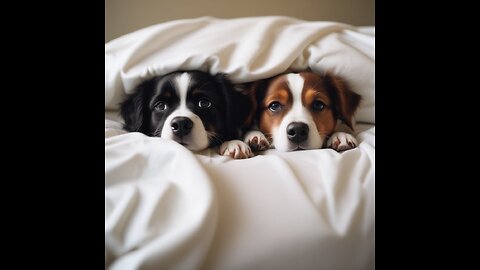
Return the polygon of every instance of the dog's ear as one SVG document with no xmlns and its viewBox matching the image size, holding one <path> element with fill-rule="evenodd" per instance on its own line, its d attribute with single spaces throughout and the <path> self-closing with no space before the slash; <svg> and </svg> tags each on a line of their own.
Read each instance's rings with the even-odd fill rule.
<svg viewBox="0 0 480 270">
<path fill-rule="evenodd" d="M 273 77 L 259 80 L 246 84 L 244 88 L 243 93 L 249 97 L 250 101 L 253 105 L 251 111 L 251 116 L 249 120 L 248 125 L 250 127 L 255 126 L 253 127 L 258 127 L 258 120 L 260 116 L 261 110 L 260 106 L 261 106 L 260 102 L 264 99 L 266 92 L 268 86 Z"/>
<path fill-rule="evenodd" d="M 349 128 L 354 129 L 354 115 L 360 103 L 361 99 L 360 95 L 352 91 L 344 80 L 337 76 L 329 72 L 325 72 L 324 79 L 329 92 L 334 100 L 335 107 L 334 108 L 334 112 L 338 118 L 344 122 Z"/>
<path fill-rule="evenodd" d="M 247 97 L 244 100 L 245 103 L 248 103 L 244 108 L 249 110 L 245 112 L 246 116 L 241 126 L 244 131 L 249 130 L 251 126 L 255 124 L 255 120 L 258 106 L 257 102 L 257 92 L 260 87 L 260 81 L 254 81 L 256 82 L 251 82 L 239 84 L 236 85 L 236 89 L 243 97 Z"/>
<path fill-rule="evenodd" d="M 241 135 L 240 132 L 245 125 L 248 120 L 252 110 L 252 104 L 250 98 L 241 92 L 241 89 L 236 89 L 233 84 L 228 78 L 226 74 L 220 73 L 214 76 L 215 81 L 217 82 L 225 96 L 225 107 L 226 109 L 225 124 L 227 131 L 225 140 L 239 139 Z"/>
<path fill-rule="evenodd" d="M 151 82 L 144 82 L 138 86 L 134 89 L 132 94 L 127 95 L 123 102 L 120 105 L 120 113 L 123 118 L 125 122 L 124 129 L 131 132 L 140 132 L 144 133 L 148 131 L 146 131 L 144 125 L 146 123 L 145 106 L 145 100 L 146 90 L 149 86 Z"/>
</svg>

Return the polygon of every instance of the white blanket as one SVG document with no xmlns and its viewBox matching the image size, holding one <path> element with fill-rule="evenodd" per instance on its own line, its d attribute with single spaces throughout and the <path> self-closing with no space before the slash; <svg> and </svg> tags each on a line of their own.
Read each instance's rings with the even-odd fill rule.
<svg viewBox="0 0 480 270">
<path fill-rule="evenodd" d="M 224 20 L 207 17 L 197 19 L 174 21 L 152 26 L 113 40 L 105 45 L 105 107 L 109 110 L 116 110 L 125 92 L 129 94 L 140 81 L 155 75 L 162 74 L 181 69 L 195 69 L 207 71 L 213 74 L 220 72 L 228 73 L 233 82 L 247 82 L 274 76 L 288 69 L 299 70 L 310 68 L 319 72 L 329 70 L 343 77 L 356 91 L 364 97 L 356 117 L 357 121 L 374 123 L 375 93 L 375 84 L 374 75 L 375 67 L 374 32 L 360 30 L 348 25 L 331 22 L 307 22 L 285 17 L 269 17 L 247 18 Z"/>
<path fill-rule="evenodd" d="M 205 17 L 191 20 L 174 21 L 153 26 L 122 37 L 106 44 L 106 83 L 105 93 L 106 111 L 105 142 L 105 267 L 111 269 L 373 269 L 374 255 L 374 212 L 375 155 L 374 98 L 374 28 L 360 29 L 332 22 L 306 22 L 284 17 L 262 17 L 224 20 Z M 341 153 L 328 149 L 322 149 L 284 153 L 276 150 L 269 150 L 251 159 L 235 160 L 216 154 L 215 149 L 208 149 L 199 153 L 193 153 L 175 142 L 121 130 L 121 121 L 116 114 L 117 104 L 139 81 L 155 74 L 161 74 L 178 69 L 199 69 L 215 73 L 219 71 L 229 73 L 234 82 L 244 82 L 272 76 L 289 68 L 306 68 L 317 70 L 332 69 L 347 78 L 356 92 L 364 96 L 361 111 L 356 120 L 371 124 L 358 126 L 357 132 L 358 148 Z"/>
</svg>

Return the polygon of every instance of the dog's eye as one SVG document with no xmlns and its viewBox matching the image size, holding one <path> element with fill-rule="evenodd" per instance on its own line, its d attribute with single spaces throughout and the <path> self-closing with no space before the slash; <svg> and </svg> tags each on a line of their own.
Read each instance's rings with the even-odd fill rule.
<svg viewBox="0 0 480 270">
<path fill-rule="evenodd" d="M 278 102 L 272 102 L 268 107 L 270 111 L 275 112 L 277 112 L 281 110 L 282 109 L 282 105 Z"/>
<path fill-rule="evenodd" d="M 168 107 L 166 103 L 162 102 L 158 102 L 155 106 L 155 109 L 158 111 L 165 111 Z"/>
<path fill-rule="evenodd" d="M 312 105 L 313 110 L 315 111 L 319 111 L 323 110 L 324 106 L 325 107 L 324 103 L 318 100 L 315 100 Z"/>
<path fill-rule="evenodd" d="M 200 99 L 198 102 L 198 107 L 201 108 L 207 108 L 211 107 L 212 104 L 211 101 L 210 101 L 206 99 Z"/>
</svg>

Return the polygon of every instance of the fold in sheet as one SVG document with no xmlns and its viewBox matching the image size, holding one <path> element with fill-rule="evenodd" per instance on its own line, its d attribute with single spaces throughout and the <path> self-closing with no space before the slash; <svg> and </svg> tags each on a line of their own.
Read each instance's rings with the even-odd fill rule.
<svg viewBox="0 0 480 270">
<path fill-rule="evenodd" d="M 286 17 L 268 17 L 227 19 L 203 18 L 174 21 L 145 28 L 107 43 L 105 47 L 105 103 L 106 109 L 105 132 L 105 269 L 277 269 L 373 269 L 374 257 L 375 109 L 374 95 L 375 27 L 361 29 L 333 22 L 308 22 Z M 355 135 L 359 143 L 358 148 L 339 153 L 329 149 L 322 149 L 284 153 L 271 149 L 247 160 L 234 160 L 217 154 L 215 149 L 208 149 L 194 154 L 176 142 L 124 131 L 118 115 L 118 102 L 141 80 L 155 74 L 162 74 L 178 69 L 201 69 L 212 73 L 227 72 L 235 82 L 244 82 L 269 77 L 289 69 L 307 67 L 320 71 L 330 69 L 346 78 L 354 90 L 364 97 L 356 121 L 372 124 L 360 126 Z"/>
<path fill-rule="evenodd" d="M 210 17 L 173 21 L 156 25 L 134 32 L 111 41 L 105 45 L 105 107 L 109 110 L 116 110 L 121 99 L 142 81 L 155 75 L 160 75 L 177 70 L 202 70 L 215 74 L 220 72 L 227 73 L 232 80 L 237 83 L 248 82 L 273 76 L 288 70 L 302 70 L 309 68 L 318 72 L 329 70 L 341 76 L 350 84 L 352 89 L 364 97 L 356 116 L 357 121 L 375 124 L 374 103 L 375 36 L 352 26 L 335 22 L 309 22 L 286 17 L 270 16 L 233 19 L 219 19 Z"/>
<path fill-rule="evenodd" d="M 214 148 L 197 153 L 193 153 L 177 143 L 159 138 L 151 138 L 138 133 L 116 135 L 106 139 L 105 204 L 106 210 L 106 268 L 113 269 L 315 269 L 369 269 L 373 262 L 374 212 L 374 169 L 375 127 L 358 133 L 359 147 L 342 153 L 327 149 L 283 153 L 273 149 L 251 159 L 235 160 L 217 155 Z"/>
<path fill-rule="evenodd" d="M 109 269 L 137 269 L 141 266 L 153 269 L 195 269 L 201 264 L 209 249 L 217 222 L 217 206 L 209 176 L 192 153 L 175 142 L 146 136 L 139 133 L 130 133 L 110 137 L 105 140 L 105 240 L 106 255 L 105 262 Z"/>
</svg>

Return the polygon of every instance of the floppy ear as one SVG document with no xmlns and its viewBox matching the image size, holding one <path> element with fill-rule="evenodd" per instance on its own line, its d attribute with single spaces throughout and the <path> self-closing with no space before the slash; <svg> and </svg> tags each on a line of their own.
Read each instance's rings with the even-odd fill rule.
<svg viewBox="0 0 480 270">
<path fill-rule="evenodd" d="M 258 120 L 260 116 L 261 111 L 260 106 L 260 102 L 264 99 L 266 92 L 268 86 L 270 81 L 273 77 L 269 78 L 268 78 L 256 81 L 249 84 L 246 88 L 244 93 L 248 96 L 253 104 L 252 111 L 252 118 L 254 118 L 250 121 L 249 126 L 252 127 L 252 126 L 256 128 L 258 127 Z"/>
<path fill-rule="evenodd" d="M 215 81 L 217 82 L 225 96 L 225 109 L 226 107 L 225 125 L 227 132 L 225 140 L 237 139 L 241 137 L 240 131 L 246 124 L 252 110 L 252 104 L 249 97 L 236 90 L 231 81 L 227 78 L 226 74 L 221 73 L 214 76 Z"/>
<path fill-rule="evenodd" d="M 243 96 L 247 98 L 244 102 L 248 102 L 249 103 L 243 107 L 247 109 L 245 121 L 241 124 L 243 131 L 248 131 L 252 126 L 256 124 L 256 118 L 258 106 L 257 102 L 258 98 L 257 97 L 258 91 L 261 87 L 260 88 L 261 81 L 256 81 L 254 82 L 244 83 L 236 85 L 237 91 L 239 91 Z"/>
<path fill-rule="evenodd" d="M 144 82 L 135 89 L 132 94 L 127 95 L 125 99 L 120 105 L 120 112 L 125 122 L 124 129 L 131 132 L 140 132 L 144 133 L 149 131 L 145 130 L 144 123 L 146 123 L 145 109 L 145 89 L 149 86 L 149 82 Z"/>
<path fill-rule="evenodd" d="M 327 72 L 324 77 L 325 82 L 327 86 L 329 93 L 333 96 L 335 106 L 334 111 L 337 117 L 345 123 L 349 128 L 354 129 L 354 121 L 353 117 L 358 107 L 361 100 L 361 96 L 350 89 L 346 82 L 339 77 L 331 73 Z"/>
</svg>

